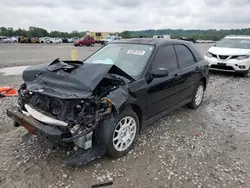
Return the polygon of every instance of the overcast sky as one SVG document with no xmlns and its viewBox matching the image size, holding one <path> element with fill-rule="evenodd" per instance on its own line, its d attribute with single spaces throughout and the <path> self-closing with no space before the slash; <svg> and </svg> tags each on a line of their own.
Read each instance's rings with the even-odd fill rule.
<svg viewBox="0 0 250 188">
<path fill-rule="evenodd" d="M 73 30 L 84 31 L 88 30 L 93 31 L 107 31 L 111 32 L 115 31 L 153 29 L 161 29 L 170 28 L 175 29 L 179 28 L 186 29 L 218 29 L 222 28 L 226 29 L 233 28 L 250 28 L 250 0 L 53 0 L 0 0 L 0 26 L 19 28 L 27 28 L 30 26 L 41 27 L 50 30 L 71 31 Z"/>
</svg>

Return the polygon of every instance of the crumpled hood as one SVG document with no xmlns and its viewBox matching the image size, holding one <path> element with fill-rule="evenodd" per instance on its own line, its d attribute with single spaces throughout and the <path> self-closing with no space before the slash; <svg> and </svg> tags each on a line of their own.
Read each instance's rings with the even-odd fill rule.
<svg viewBox="0 0 250 188">
<path fill-rule="evenodd" d="M 207 51 L 210 52 L 216 55 L 231 55 L 235 56 L 240 55 L 246 55 L 250 53 L 250 49 L 246 49 L 230 48 L 215 47 L 217 46 L 213 47 L 212 47 Z"/>
<path fill-rule="evenodd" d="M 81 61 L 61 61 L 57 59 L 49 64 L 44 64 L 27 68 L 23 73 L 23 79 L 26 84 L 29 91 L 38 92 L 43 94 L 60 98 L 64 99 L 68 99 L 87 98 L 91 97 L 93 91 L 98 85 L 107 73 L 112 73 L 120 75 L 132 81 L 134 79 L 128 75 L 123 71 L 116 66 L 112 64 L 100 64 L 84 63 Z"/>
</svg>

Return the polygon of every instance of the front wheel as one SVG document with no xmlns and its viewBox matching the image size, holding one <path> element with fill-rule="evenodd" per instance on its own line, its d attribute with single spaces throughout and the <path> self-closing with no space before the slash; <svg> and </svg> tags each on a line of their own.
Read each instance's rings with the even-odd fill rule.
<svg viewBox="0 0 250 188">
<path fill-rule="evenodd" d="M 138 118 L 136 114 L 131 108 L 128 108 L 124 110 L 117 116 L 115 123 L 112 128 L 110 133 L 105 133 L 109 135 L 110 135 L 108 139 L 107 152 L 107 156 L 114 158 L 118 158 L 123 156 L 128 153 L 132 149 L 138 135 L 139 129 L 139 122 Z"/>
<path fill-rule="evenodd" d="M 243 73 L 242 74 L 243 77 L 248 77 L 249 76 L 250 68 L 249 69 L 249 70 Z"/>
<path fill-rule="evenodd" d="M 204 97 L 205 87 L 203 82 L 201 81 L 200 81 L 197 86 L 195 91 L 193 95 L 192 102 L 191 101 L 188 105 L 189 108 L 196 109 L 200 106 L 202 102 Z"/>
</svg>

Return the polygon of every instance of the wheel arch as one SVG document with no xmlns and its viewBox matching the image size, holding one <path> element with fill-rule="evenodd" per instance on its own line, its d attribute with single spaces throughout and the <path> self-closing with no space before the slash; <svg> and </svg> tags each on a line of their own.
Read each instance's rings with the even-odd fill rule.
<svg viewBox="0 0 250 188">
<path fill-rule="evenodd" d="M 204 86 L 205 91 L 207 87 L 207 78 L 203 77 L 199 80 L 199 82 L 203 82 Z"/>
<path fill-rule="evenodd" d="M 141 107 L 140 109 L 139 105 L 127 102 L 123 103 L 119 109 L 119 112 L 123 111 L 124 109 L 131 108 L 136 114 L 139 120 L 139 131 L 141 130 L 142 124 L 142 116 L 143 118 Z"/>
</svg>

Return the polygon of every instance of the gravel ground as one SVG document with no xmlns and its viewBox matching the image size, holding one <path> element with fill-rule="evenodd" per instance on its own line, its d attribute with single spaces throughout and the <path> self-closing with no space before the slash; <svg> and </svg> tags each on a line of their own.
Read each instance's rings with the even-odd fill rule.
<svg viewBox="0 0 250 188">
<path fill-rule="evenodd" d="M 193 110 L 183 107 L 172 112 L 146 129 L 140 136 L 133 151 L 124 157 L 117 160 L 110 159 L 103 157 L 80 167 L 69 167 L 62 165 L 62 158 L 68 154 L 64 151 L 54 152 L 49 150 L 46 145 L 40 143 L 35 137 L 29 138 L 25 136 L 26 131 L 21 128 L 13 128 L 11 120 L 6 117 L 5 110 L 16 103 L 16 98 L 0 98 L 0 187 L 33 187 L 41 188 L 46 187 L 70 187 L 74 188 L 81 187 L 89 187 L 93 184 L 110 181 L 114 181 L 114 185 L 109 187 L 122 188 L 130 187 L 143 188 L 163 187 L 216 188 L 231 188 L 250 187 L 250 136 L 249 118 L 250 106 L 250 79 L 226 74 L 212 74 L 205 96 L 203 104 L 199 109 Z M 21 81 L 21 76 L 0 76 L 0 85 L 8 83 L 17 88 Z M 5 59 L 3 67 L 15 59 L 13 54 L 9 59 Z M 199 45 L 203 54 L 209 45 Z M 22 59 L 28 59 L 26 50 L 24 47 Z M 24 61 L 14 65 L 27 65 L 32 64 L 30 59 L 28 64 Z M 49 56 L 40 58 L 38 62 L 46 61 Z M 73 47 L 65 45 L 66 50 L 62 48 L 62 53 Z M 53 46 L 48 46 L 48 51 L 52 50 Z M 45 54 L 51 53 L 43 49 Z M 83 56 L 90 52 L 82 52 Z M 2 48 L 0 45 L 0 54 Z"/>
</svg>

